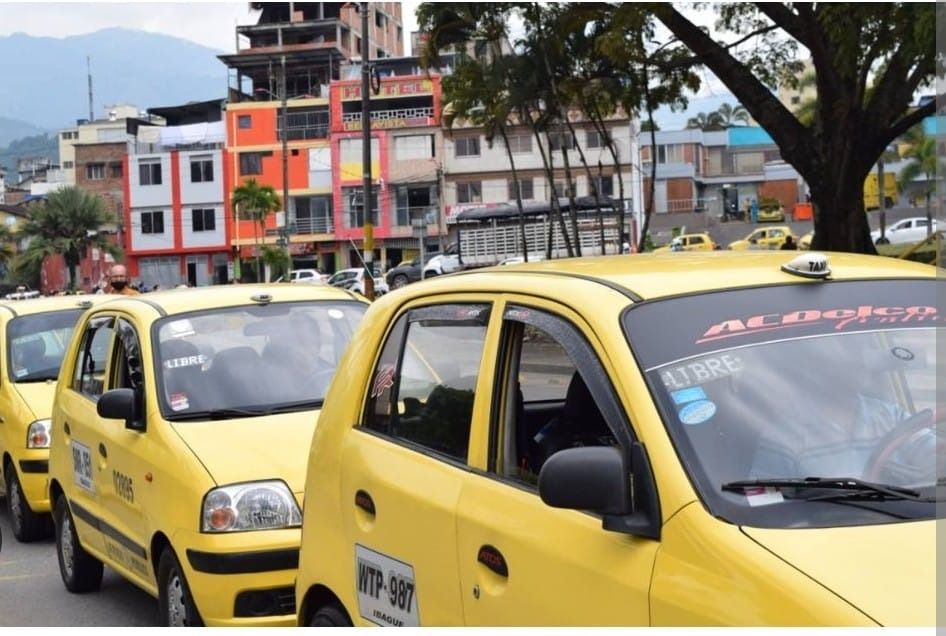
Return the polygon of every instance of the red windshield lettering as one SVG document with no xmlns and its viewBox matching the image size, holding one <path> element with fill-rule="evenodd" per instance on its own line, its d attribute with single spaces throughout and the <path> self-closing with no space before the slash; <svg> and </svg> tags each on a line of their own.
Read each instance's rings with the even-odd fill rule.
<svg viewBox="0 0 946 636">
<path fill-rule="evenodd" d="M 821 311 L 812 309 L 813 310 L 801 310 L 784 315 L 782 319 L 782 324 L 790 324 L 817 321 L 821 316 Z"/>
<path fill-rule="evenodd" d="M 782 316 L 778 314 L 766 314 L 764 315 L 754 316 L 748 319 L 745 324 L 747 328 L 752 329 L 770 326 L 776 326 L 780 324 Z M 772 321 L 766 321 L 771 317 Z"/>
<path fill-rule="evenodd" d="M 741 320 L 735 319 L 737 320 L 728 320 L 710 327 L 703 336 L 704 338 L 732 332 L 744 331 L 746 327 Z"/>
</svg>

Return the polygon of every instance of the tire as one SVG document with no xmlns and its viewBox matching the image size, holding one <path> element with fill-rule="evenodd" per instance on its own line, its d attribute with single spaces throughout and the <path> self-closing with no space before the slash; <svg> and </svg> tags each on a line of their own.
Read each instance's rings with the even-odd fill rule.
<svg viewBox="0 0 946 636">
<path fill-rule="evenodd" d="M 7 508 L 10 515 L 11 527 L 15 538 L 22 543 L 27 543 L 47 538 L 52 534 L 51 516 L 47 514 L 37 514 L 32 511 L 23 493 L 22 487 L 15 469 L 13 465 L 8 463 L 4 472 L 6 485 L 6 494 Z"/>
<path fill-rule="evenodd" d="M 75 593 L 81 593 L 93 591 L 100 587 L 103 575 L 103 563 L 85 551 L 80 544 L 73 520 L 65 495 L 61 495 L 56 501 L 54 514 L 56 533 L 56 548 L 60 572 L 64 584 L 68 591 Z"/>
<path fill-rule="evenodd" d="M 410 282 L 407 276 L 403 274 L 399 274 L 394 276 L 391 282 L 391 288 L 396 289 L 406 286 Z"/>
<path fill-rule="evenodd" d="M 346 612 L 338 605 L 333 603 L 322 607 L 313 615 L 308 624 L 309 627 L 352 627 L 353 625 Z"/>
<path fill-rule="evenodd" d="M 890 244 L 890 240 L 885 237 L 881 237 L 876 240 L 875 245 L 886 245 Z"/>
<path fill-rule="evenodd" d="M 170 627 L 196 627 L 203 626 L 203 622 L 194 602 L 182 569 L 172 549 L 168 547 L 162 552 L 158 566 L 159 606 L 161 624 Z"/>
</svg>

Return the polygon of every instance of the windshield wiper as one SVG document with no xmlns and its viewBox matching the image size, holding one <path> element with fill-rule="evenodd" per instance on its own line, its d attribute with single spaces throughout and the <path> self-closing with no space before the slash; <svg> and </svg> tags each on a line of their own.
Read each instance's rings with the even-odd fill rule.
<svg viewBox="0 0 946 636">
<path fill-rule="evenodd" d="M 317 408 L 322 407 L 323 399 L 287 403 L 265 408 L 251 408 L 253 407 L 215 409 L 186 413 L 172 414 L 166 418 L 170 421 L 211 420 L 220 420 L 264 416 Z"/>
<path fill-rule="evenodd" d="M 794 497 L 810 501 L 827 501 L 839 499 L 862 497 L 901 499 L 922 502 L 934 502 L 935 498 L 921 496 L 917 490 L 893 485 L 872 482 L 850 477 L 827 478 L 815 477 L 781 478 L 735 481 L 722 484 L 721 489 L 728 491 L 738 491 L 758 487 L 791 488 L 799 490 L 832 490 L 845 492 L 829 494 L 822 494 L 811 497 Z"/>
</svg>

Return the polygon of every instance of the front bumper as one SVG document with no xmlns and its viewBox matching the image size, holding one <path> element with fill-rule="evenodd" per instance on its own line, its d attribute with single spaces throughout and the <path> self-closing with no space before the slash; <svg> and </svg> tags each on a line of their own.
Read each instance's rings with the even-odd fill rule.
<svg viewBox="0 0 946 636">
<path fill-rule="evenodd" d="M 277 530 L 223 534 L 186 533 L 175 537 L 174 544 L 188 547 L 177 552 L 193 597 L 206 626 L 294 626 L 296 621 L 296 610 L 294 600 L 294 581 L 297 573 L 301 533 L 299 529 Z"/>
<path fill-rule="evenodd" d="M 51 511 L 48 489 L 48 459 L 49 453 L 48 449 L 28 449 L 16 461 L 16 469 L 25 499 L 30 509 L 35 513 L 46 513 Z"/>
</svg>

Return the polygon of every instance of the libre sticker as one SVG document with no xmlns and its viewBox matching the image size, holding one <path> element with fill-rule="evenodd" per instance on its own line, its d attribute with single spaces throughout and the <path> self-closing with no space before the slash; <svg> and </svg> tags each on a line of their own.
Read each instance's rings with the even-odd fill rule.
<svg viewBox="0 0 946 636">
<path fill-rule="evenodd" d="M 344 318 L 344 314 L 341 310 L 337 309 L 330 309 L 327 313 L 330 318 L 338 320 Z"/>
<path fill-rule="evenodd" d="M 207 359 L 205 355 L 201 354 L 200 355 L 183 357 L 170 359 L 164 362 L 164 367 L 167 369 L 171 369 L 192 366 L 203 365 Z"/>
<path fill-rule="evenodd" d="M 15 377 L 20 378 L 25 376 L 28 375 L 28 370 L 25 368 L 15 368 L 14 373 Z"/>
<path fill-rule="evenodd" d="M 679 405 L 698 400 L 705 400 L 707 396 L 701 386 L 695 386 L 690 388 L 674 391 L 671 394 L 674 404 Z"/>
<path fill-rule="evenodd" d="M 175 393 L 170 396 L 170 406 L 173 411 L 179 411 L 189 409 L 189 401 L 187 395 L 184 393 Z"/>
<path fill-rule="evenodd" d="M 717 408 L 715 403 L 705 400 L 700 400 L 686 405 L 679 412 L 679 419 L 683 424 L 692 425 L 702 424 L 710 419 L 715 415 Z"/>
<path fill-rule="evenodd" d="M 744 492 L 749 505 L 754 507 L 756 506 L 769 505 L 784 502 L 784 497 L 778 489 L 771 487 L 758 487 L 756 488 L 746 488 Z"/>
</svg>

